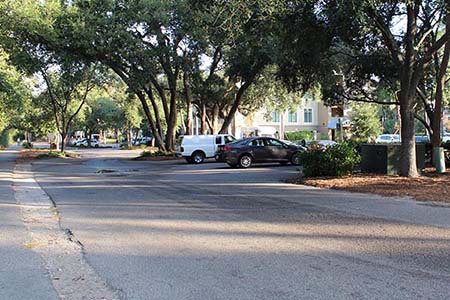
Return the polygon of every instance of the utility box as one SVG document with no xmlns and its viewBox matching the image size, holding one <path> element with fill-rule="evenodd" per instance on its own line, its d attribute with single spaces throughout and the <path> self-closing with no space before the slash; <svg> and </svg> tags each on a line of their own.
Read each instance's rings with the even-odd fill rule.
<svg viewBox="0 0 450 300">
<path fill-rule="evenodd" d="M 394 175 L 398 174 L 400 167 L 401 149 L 400 144 L 365 144 L 361 146 L 361 172 L 366 173 L 370 173 Z M 416 144 L 416 161 L 417 167 L 420 171 L 425 168 L 425 144 Z"/>
</svg>

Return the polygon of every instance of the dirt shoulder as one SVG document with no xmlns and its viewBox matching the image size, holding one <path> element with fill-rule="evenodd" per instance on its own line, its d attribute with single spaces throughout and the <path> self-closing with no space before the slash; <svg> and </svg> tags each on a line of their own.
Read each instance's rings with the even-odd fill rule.
<svg viewBox="0 0 450 300">
<path fill-rule="evenodd" d="M 343 190 L 352 192 L 367 193 L 385 196 L 391 196 L 402 197 L 409 196 L 419 201 L 433 201 L 446 202 L 450 203 L 450 169 L 447 169 L 447 172 L 443 174 L 436 174 L 431 170 L 427 170 L 420 178 L 407 178 L 396 176 L 391 176 L 375 174 L 357 174 L 340 178 L 295 178 L 288 181 L 295 184 L 300 184 L 330 189 Z"/>
</svg>

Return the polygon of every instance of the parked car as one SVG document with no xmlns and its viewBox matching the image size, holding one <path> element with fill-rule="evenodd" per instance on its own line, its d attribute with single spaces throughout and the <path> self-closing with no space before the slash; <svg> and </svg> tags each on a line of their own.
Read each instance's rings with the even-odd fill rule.
<svg viewBox="0 0 450 300">
<path fill-rule="evenodd" d="M 137 145 L 145 144 L 145 145 L 149 146 L 151 144 L 152 138 L 153 137 L 146 136 L 142 136 L 144 137 L 140 137 L 135 140 L 133 138 L 132 143 L 132 144 Z"/>
<path fill-rule="evenodd" d="M 377 137 L 375 142 L 378 143 L 400 143 L 400 136 L 396 134 L 383 134 Z"/>
<path fill-rule="evenodd" d="M 426 136 L 415 136 L 415 142 L 418 143 L 430 143 L 430 139 L 429 137 L 425 135 Z"/>
<path fill-rule="evenodd" d="M 240 166 L 241 167 L 246 168 L 250 167 L 253 163 L 272 162 L 277 162 L 284 164 L 291 163 L 298 166 L 301 162 L 301 152 L 306 150 L 306 148 L 298 145 L 289 145 L 275 138 L 261 137 L 255 137 L 237 141 L 229 144 L 224 147 L 224 159 L 226 163 L 232 167 Z"/>
<path fill-rule="evenodd" d="M 87 147 L 89 146 L 88 139 L 86 138 L 82 138 L 82 139 L 75 141 L 73 145 L 77 147 Z M 90 146 L 98 148 L 99 146 L 99 144 L 98 140 L 94 139 L 91 139 L 90 142 Z"/>
<path fill-rule="evenodd" d="M 72 144 L 73 146 L 78 147 L 79 147 L 81 143 L 85 140 L 87 139 L 84 138 L 81 138 L 74 140 Z"/>
<path fill-rule="evenodd" d="M 311 140 L 305 142 L 305 146 L 306 148 L 317 147 L 323 149 L 327 147 L 331 147 L 337 144 L 337 142 L 330 140 Z M 303 146 L 301 142 L 300 145 L 302 145 Z"/>
<path fill-rule="evenodd" d="M 202 163 L 205 158 L 210 158 L 215 157 L 218 147 L 237 140 L 231 135 L 227 134 L 218 134 L 216 135 L 190 135 L 180 136 L 177 141 L 176 150 L 176 156 L 180 156 L 185 158 L 188 163 Z"/>
</svg>

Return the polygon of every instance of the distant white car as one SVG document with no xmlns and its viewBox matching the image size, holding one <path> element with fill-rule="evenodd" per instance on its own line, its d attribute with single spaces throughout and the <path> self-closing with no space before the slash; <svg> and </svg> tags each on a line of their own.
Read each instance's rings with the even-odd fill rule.
<svg viewBox="0 0 450 300">
<path fill-rule="evenodd" d="M 383 134 L 379 136 L 378 136 L 375 142 L 378 143 L 400 143 L 400 136 L 396 134 Z"/>
<path fill-rule="evenodd" d="M 337 143 L 337 142 L 330 140 L 318 140 L 317 142 L 316 140 L 317 144 L 318 144 L 325 147 L 330 146 L 330 147 L 336 145 Z"/>
<path fill-rule="evenodd" d="M 79 147 L 84 146 L 82 147 L 87 147 L 89 146 L 88 142 L 89 141 L 85 138 L 79 140 L 74 143 L 74 146 Z M 90 143 L 91 147 L 95 147 L 97 148 L 99 147 L 99 143 L 98 140 L 94 139 L 91 139 Z"/>
<path fill-rule="evenodd" d="M 443 143 L 450 141 L 450 132 L 445 132 L 442 137 L 442 142 L 445 142 Z"/>
<path fill-rule="evenodd" d="M 149 145 L 151 143 L 152 139 L 153 138 L 148 136 L 144 136 L 142 137 L 138 137 L 135 141 L 133 138 L 132 143 L 132 144 L 137 145 L 146 144 L 144 145 Z"/>
<path fill-rule="evenodd" d="M 331 147 L 337 145 L 337 142 L 330 140 L 310 140 L 306 141 L 299 141 L 297 144 L 301 145 L 308 148 L 314 145 L 317 147 L 322 148 Z"/>
</svg>

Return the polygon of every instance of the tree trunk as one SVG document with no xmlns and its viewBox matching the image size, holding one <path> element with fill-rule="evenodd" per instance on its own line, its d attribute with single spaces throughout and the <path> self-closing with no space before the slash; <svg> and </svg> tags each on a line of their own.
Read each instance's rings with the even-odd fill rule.
<svg viewBox="0 0 450 300">
<path fill-rule="evenodd" d="M 65 141 L 67 134 L 67 133 L 63 131 L 64 132 L 60 132 L 61 138 L 61 147 L 60 152 L 63 153 L 64 153 L 65 149 Z"/>
<path fill-rule="evenodd" d="M 166 150 L 175 150 L 175 146 L 176 124 L 177 119 L 176 104 L 176 99 L 177 93 L 176 88 L 177 87 L 173 86 L 170 89 L 170 107 L 169 118 L 167 124 L 167 131 L 165 139 L 165 146 Z"/>
<path fill-rule="evenodd" d="M 450 41 L 445 44 L 442 60 L 437 73 L 436 78 L 436 84 L 435 106 L 432 125 L 433 127 L 433 134 L 432 138 L 433 150 L 433 160 L 437 173 L 444 173 L 446 168 L 445 163 L 445 159 L 443 156 L 443 152 L 441 148 L 441 136 L 442 114 L 442 108 L 444 97 L 444 92 L 446 80 L 446 74 L 449 63 L 450 49 Z M 446 32 L 450 31 L 450 22 L 447 22 L 446 27 Z"/>
<path fill-rule="evenodd" d="M 193 131 L 193 127 L 192 110 L 192 104 L 190 100 L 190 98 L 187 102 L 186 117 L 186 130 L 185 134 L 188 135 L 192 135 Z"/>
<path fill-rule="evenodd" d="M 211 119 L 212 127 L 212 131 L 215 135 L 218 132 L 219 128 L 219 109 L 218 105 L 214 105 L 212 113 L 212 121 Z"/>
<path fill-rule="evenodd" d="M 207 134 L 208 126 L 207 127 L 206 105 L 203 103 L 202 102 L 201 109 L 201 133 L 202 135 L 206 135 Z"/>
<path fill-rule="evenodd" d="M 439 70 L 438 74 L 436 76 L 436 80 L 437 86 L 436 84 L 435 106 L 432 125 L 433 131 L 432 143 L 434 148 L 441 146 L 441 136 L 442 114 L 442 107 L 444 96 L 444 91 L 446 79 L 446 72 L 449 64 L 450 48 L 450 42 L 447 42 L 445 46 L 442 61 Z"/>
<path fill-rule="evenodd" d="M 159 112 L 158 106 L 151 87 L 150 86 L 147 90 L 146 88 L 146 93 L 150 100 L 153 108 L 155 119 L 157 131 L 158 131 L 160 136 L 162 136 L 163 131 L 162 126 L 162 124 Z"/>
<path fill-rule="evenodd" d="M 186 122 L 185 127 L 186 125 L 186 130 L 185 134 L 187 135 L 191 135 L 192 133 L 192 127 L 193 123 L 192 118 L 192 102 L 190 88 L 187 77 L 186 73 L 184 73 L 183 76 L 183 80 L 184 92 L 186 103 Z"/>
<path fill-rule="evenodd" d="M 255 77 L 253 76 L 252 78 L 247 81 L 241 86 L 236 94 L 234 102 L 226 118 L 225 119 L 221 129 L 219 133 L 221 134 L 225 134 L 228 132 L 228 128 L 231 124 L 231 123 L 234 119 L 236 113 L 240 105 L 245 91 L 246 91 L 253 81 Z"/>
<path fill-rule="evenodd" d="M 409 177 L 419 177 L 416 162 L 415 134 L 414 118 L 415 113 L 414 106 L 416 91 L 421 73 L 420 70 L 415 70 L 416 64 L 416 51 L 414 47 L 414 43 L 417 31 L 417 19 L 416 8 L 414 3 L 407 4 L 407 30 L 405 38 L 405 55 L 402 63 L 399 99 L 400 105 L 401 135 L 401 151 L 400 170 L 399 175 Z"/>
<path fill-rule="evenodd" d="M 164 151 L 168 150 L 165 147 L 163 140 L 158 131 L 155 125 L 155 123 L 152 117 L 148 106 L 145 97 L 141 92 L 137 91 L 135 91 L 136 94 L 141 102 L 142 106 L 143 106 L 144 112 L 149 122 L 152 132 L 157 143 L 162 149 Z"/>
<path fill-rule="evenodd" d="M 400 110 L 400 116 L 402 124 L 401 129 L 401 149 L 400 172 L 400 176 L 413 177 L 418 177 L 419 175 L 416 164 L 416 158 L 414 120 L 414 113 L 408 105 L 401 105 Z M 411 99 L 405 99 L 409 101 Z"/>
<path fill-rule="evenodd" d="M 134 136 L 134 139 L 136 142 L 139 134 L 139 131 L 140 130 L 136 129 L 136 132 Z M 155 139 L 153 137 L 152 141 L 153 143 Z"/>
</svg>

